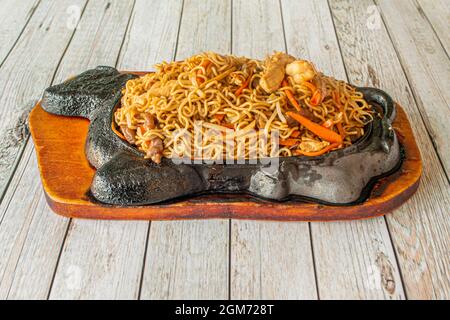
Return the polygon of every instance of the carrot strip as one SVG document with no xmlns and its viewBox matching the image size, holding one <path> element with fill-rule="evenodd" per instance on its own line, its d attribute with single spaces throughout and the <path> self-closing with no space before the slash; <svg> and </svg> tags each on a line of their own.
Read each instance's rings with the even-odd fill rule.
<svg viewBox="0 0 450 320">
<path fill-rule="evenodd" d="M 286 89 L 285 92 L 289 100 L 294 107 L 299 111 L 301 110 L 300 106 L 294 96 L 290 89 Z M 285 80 L 284 79 L 282 83 L 283 87 L 288 87 L 289 85 L 287 81 Z"/>
<path fill-rule="evenodd" d="M 200 65 L 200 66 L 204 68 L 205 72 L 206 70 L 212 62 L 210 60 L 204 59 Z M 204 82 L 204 79 L 197 77 L 197 82 L 200 83 Z M 203 73 L 202 69 L 201 69 L 197 71 L 197 75 L 203 75 Z"/>
<path fill-rule="evenodd" d="M 319 151 L 315 152 L 306 152 L 299 150 L 297 150 L 293 153 L 296 155 L 302 155 L 312 157 L 319 156 L 324 154 L 333 149 L 338 147 L 341 144 L 337 143 L 334 143 L 330 145 Z"/>
<path fill-rule="evenodd" d="M 250 75 L 247 79 L 238 89 L 235 93 L 236 96 L 240 96 L 242 94 L 243 90 L 247 88 L 249 86 L 251 79 L 253 75 L 251 73 Z"/>
<path fill-rule="evenodd" d="M 222 122 L 225 116 L 225 114 L 215 114 L 214 117 L 216 119 L 220 122 Z"/>
<path fill-rule="evenodd" d="M 112 122 L 111 127 L 112 131 L 120 138 L 123 140 L 127 141 L 127 140 L 123 134 L 117 130 L 114 124 L 114 122 Z"/>
<path fill-rule="evenodd" d="M 297 139 L 281 139 L 279 144 L 283 146 L 286 146 L 291 147 L 296 145 L 299 144 L 300 141 Z"/>
<path fill-rule="evenodd" d="M 320 104 L 321 100 L 321 94 L 319 90 L 317 90 L 313 95 L 310 101 L 313 106 L 316 106 Z"/>
<path fill-rule="evenodd" d="M 296 130 L 294 131 L 293 131 L 290 137 L 294 138 L 298 138 L 300 135 L 300 131 Z"/>
<path fill-rule="evenodd" d="M 343 141 L 345 138 L 346 134 L 341 122 L 340 121 L 337 125 L 337 127 L 341 137 L 342 137 Z"/>
<path fill-rule="evenodd" d="M 306 81 L 302 83 L 304 85 L 310 89 L 313 94 L 317 91 L 317 89 L 315 85 L 307 81 Z"/>
<path fill-rule="evenodd" d="M 332 130 L 325 128 L 320 125 L 315 123 L 303 116 L 297 113 L 293 112 L 287 112 L 286 114 L 290 117 L 297 121 L 301 124 L 306 128 L 321 138 L 329 142 L 342 144 L 343 140 L 341 136 Z"/>
</svg>

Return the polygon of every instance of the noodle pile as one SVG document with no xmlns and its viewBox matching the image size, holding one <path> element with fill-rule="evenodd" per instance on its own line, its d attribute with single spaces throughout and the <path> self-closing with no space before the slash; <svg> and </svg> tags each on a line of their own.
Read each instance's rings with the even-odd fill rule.
<svg viewBox="0 0 450 320">
<path fill-rule="evenodd" d="M 124 89 L 120 107 L 115 111 L 113 128 L 117 125 L 116 133 L 145 153 L 146 157 L 158 163 L 162 157 L 170 158 L 175 157 L 217 159 L 221 157 L 244 158 L 254 158 L 253 149 L 266 156 L 291 156 L 300 155 L 315 156 L 351 145 L 364 134 L 364 128 L 373 118 L 374 113 L 359 91 L 350 85 L 314 71 L 314 77 L 308 81 L 296 82 L 296 78 L 285 74 L 283 85 L 269 93 L 262 85 L 262 77 L 270 77 L 270 62 L 208 52 L 193 56 L 180 62 L 163 63 L 156 65 L 156 72 L 128 81 Z M 253 143 L 251 138 L 275 133 L 279 134 L 279 147 L 275 147 L 271 142 L 265 144 Z M 298 114 L 321 127 L 311 131 L 311 126 L 298 122 L 287 114 Z M 342 139 L 337 143 L 326 138 L 321 131 L 332 131 Z M 236 142 L 232 149 L 224 147 L 222 142 L 231 140 Z M 202 140 L 196 140 L 195 131 L 204 135 Z M 207 135 L 208 130 L 213 130 L 214 134 Z"/>
</svg>

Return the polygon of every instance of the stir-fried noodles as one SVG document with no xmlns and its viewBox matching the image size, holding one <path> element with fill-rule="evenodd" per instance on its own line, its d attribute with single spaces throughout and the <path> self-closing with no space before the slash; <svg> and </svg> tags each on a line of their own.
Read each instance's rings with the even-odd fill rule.
<svg viewBox="0 0 450 320">
<path fill-rule="evenodd" d="M 374 113 L 359 91 L 350 85 L 319 73 L 311 63 L 296 59 L 283 53 L 276 53 L 263 61 L 209 52 L 193 56 L 180 62 L 163 63 L 156 65 L 156 72 L 128 81 L 124 89 L 121 104 L 115 112 L 113 127 L 118 135 L 141 150 L 147 158 L 159 163 L 162 157 L 178 157 L 195 158 L 207 154 L 207 158 L 216 159 L 220 157 L 253 158 L 255 149 L 267 156 L 316 156 L 350 145 L 363 135 L 365 127 L 373 119 Z M 262 134 L 269 135 L 276 131 L 279 136 L 279 147 L 275 148 L 271 143 L 253 143 L 251 137 L 258 137 Z M 233 148 L 220 147 L 223 141 L 235 141 L 245 137 L 243 144 L 236 143 Z M 195 132 L 202 133 L 202 140 L 195 139 Z M 208 130 L 216 133 L 207 135 Z"/>
</svg>

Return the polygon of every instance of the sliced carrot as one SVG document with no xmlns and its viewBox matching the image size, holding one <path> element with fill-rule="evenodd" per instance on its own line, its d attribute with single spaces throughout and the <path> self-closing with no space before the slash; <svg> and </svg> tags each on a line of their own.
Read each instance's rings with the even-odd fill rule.
<svg viewBox="0 0 450 320">
<path fill-rule="evenodd" d="M 252 76 L 252 74 L 250 74 L 250 75 L 247 79 L 241 86 L 242 87 L 239 87 L 235 93 L 236 96 L 240 96 L 242 94 L 243 90 L 247 88 L 249 86 Z"/>
<path fill-rule="evenodd" d="M 212 62 L 210 60 L 206 59 L 205 60 L 204 59 L 200 65 L 206 71 L 209 66 Z M 204 79 L 200 77 L 197 77 L 197 82 L 199 83 L 203 83 L 204 81 Z M 202 69 L 201 69 L 197 71 L 197 75 L 203 75 L 203 73 Z"/>
<path fill-rule="evenodd" d="M 294 107 L 299 111 L 301 110 L 299 103 L 298 103 L 290 89 L 286 89 L 285 92 L 289 100 Z M 286 79 L 282 82 L 283 87 L 288 87 L 289 85 Z"/>
<path fill-rule="evenodd" d="M 221 126 L 231 129 L 234 129 L 234 125 L 230 123 L 224 123 L 226 124 L 221 124 Z"/>
<path fill-rule="evenodd" d="M 337 125 L 338 130 L 343 140 L 345 139 L 346 135 L 346 134 L 341 122 L 340 121 Z"/>
<path fill-rule="evenodd" d="M 317 91 L 317 89 L 315 85 L 307 81 L 303 82 L 303 84 L 304 85 L 310 89 L 313 94 Z"/>
<path fill-rule="evenodd" d="M 220 122 L 222 122 L 225 116 L 225 114 L 215 114 L 214 117 L 216 119 Z"/>
<path fill-rule="evenodd" d="M 316 106 L 320 104 L 321 100 L 322 99 L 321 94 L 319 90 L 316 90 L 312 97 L 310 101 L 313 106 Z"/>
<path fill-rule="evenodd" d="M 281 139 L 279 144 L 282 146 L 286 146 L 291 147 L 299 144 L 301 142 L 297 139 Z"/>
<path fill-rule="evenodd" d="M 320 125 L 315 123 L 303 116 L 297 113 L 293 112 L 287 112 L 286 114 L 290 117 L 297 121 L 301 124 L 307 129 L 315 134 L 321 138 L 329 142 L 334 143 L 342 144 L 343 140 L 341 136 L 332 130 L 325 128 Z"/>
<path fill-rule="evenodd" d="M 319 156 L 324 154 L 330 151 L 335 148 L 336 148 L 341 144 L 337 143 L 334 143 L 330 145 L 319 151 L 315 152 L 306 152 L 299 150 L 297 150 L 293 153 L 296 155 L 302 155 L 312 157 Z"/>
<path fill-rule="evenodd" d="M 144 134 L 147 132 L 147 129 L 142 125 L 138 127 L 141 129 L 141 133 Z"/>
<path fill-rule="evenodd" d="M 298 138 L 300 135 L 300 131 L 298 130 L 294 130 L 296 131 L 293 131 L 291 135 L 289 136 L 293 138 Z"/>
</svg>

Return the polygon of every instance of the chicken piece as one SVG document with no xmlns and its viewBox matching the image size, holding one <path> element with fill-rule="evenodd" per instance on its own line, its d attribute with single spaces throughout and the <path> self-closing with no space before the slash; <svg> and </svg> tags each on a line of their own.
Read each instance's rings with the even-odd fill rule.
<svg viewBox="0 0 450 320">
<path fill-rule="evenodd" d="M 286 73 L 293 78 L 293 79 L 296 84 L 300 84 L 306 81 L 310 81 L 311 80 L 315 77 L 317 73 L 314 67 L 310 62 L 303 60 L 298 60 L 288 64 L 286 67 Z"/>
<path fill-rule="evenodd" d="M 160 96 L 169 97 L 172 90 L 175 85 L 176 85 L 177 81 L 175 80 L 169 80 L 168 82 L 163 85 L 162 85 L 160 81 L 154 83 L 148 92 L 150 95 L 155 96 Z"/>
<path fill-rule="evenodd" d="M 299 148 L 304 152 L 317 152 L 325 148 L 330 145 L 330 143 L 325 141 L 320 142 L 318 141 L 307 138 L 302 138 L 302 142 L 300 143 Z"/>
<path fill-rule="evenodd" d="M 135 138 L 136 134 L 136 131 L 129 128 L 125 125 L 121 125 L 123 126 L 120 126 L 122 132 L 127 141 L 131 144 L 135 144 L 136 142 Z"/>
<path fill-rule="evenodd" d="M 317 89 L 319 90 L 320 96 L 321 97 L 319 103 L 320 103 L 327 97 L 329 92 L 328 91 L 325 83 L 322 79 L 323 74 L 317 74 L 313 77 L 312 82 Z"/>
<path fill-rule="evenodd" d="M 144 127 L 146 130 L 150 130 L 155 129 L 156 125 L 154 116 L 151 114 L 147 113 L 143 113 L 144 123 Z"/>
<path fill-rule="evenodd" d="M 150 142 L 150 146 L 146 154 L 146 158 L 150 158 L 154 163 L 160 164 L 161 162 L 163 151 L 164 148 L 162 139 L 158 138 L 153 138 Z"/>
<path fill-rule="evenodd" d="M 267 93 L 271 93 L 275 91 L 280 88 L 281 84 L 284 79 L 286 71 L 286 65 L 294 61 L 295 58 L 282 52 L 278 52 L 273 55 L 267 58 L 265 62 L 265 70 L 260 80 L 260 85 Z"/>
</svg>

